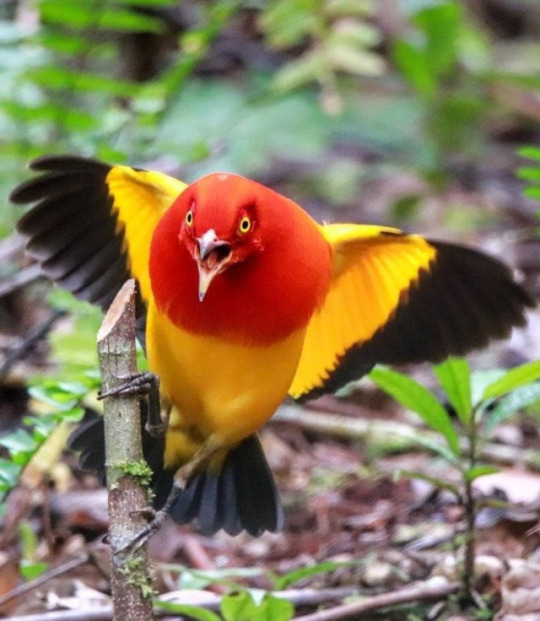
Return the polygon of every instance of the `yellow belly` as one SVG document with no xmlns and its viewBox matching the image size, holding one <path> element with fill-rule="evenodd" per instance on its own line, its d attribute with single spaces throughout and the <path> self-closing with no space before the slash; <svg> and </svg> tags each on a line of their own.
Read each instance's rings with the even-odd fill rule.
<svg viewBox="0 0 540 621">
<path fill-rule="evenodd" d="M 175 326 L 151 304 L 149 308 L 147 326 L 147 350 L 150 369 L 160 377 L 162 393 L 173 405 L 168 434 L 165 459 L 166 465 L 178 465 L 190 457 L 204 439 L 211 437 L 224 446 L 232 446 L 259 429 L 272 415 L 286 395 L 295 373 L 301 352 L 305 329 L 297 331 L 285 339 L 272 345 L 251 347 L 228 342 L 220 338 L 189 333 Z"/>
</svg>

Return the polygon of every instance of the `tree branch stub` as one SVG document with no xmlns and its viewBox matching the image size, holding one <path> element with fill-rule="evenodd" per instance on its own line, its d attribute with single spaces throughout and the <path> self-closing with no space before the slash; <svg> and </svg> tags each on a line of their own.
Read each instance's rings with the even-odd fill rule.
<svg viewBox="0 0 540 621">
<path fill-rule="evenodd" d="M 144 468 L 142 448 L 139 400 L 137 396 L 120 394 L 104 398 L 104 418 L 107 483 L 109 495 L 110 541 L 112 553 L 112 583 L 114 619 L 122 620 L 145 621 L 153 619 L 152 606 L 152 590 L 148 567 L 148 559 L 146 546 L 135 549 L 126 559 L 114 556 L 116 551 L 123 548 L 146 524 L 145 511 L 148 507 L 148 492 L 135 472 L 139 468 Z M 98 333 L 98 351 L 103 393 L 113 389 L 137 371 L 135 341 L 135 282 L 131 280 L 126 282 L 116 297 L 105 317 Z"/>
</svg>

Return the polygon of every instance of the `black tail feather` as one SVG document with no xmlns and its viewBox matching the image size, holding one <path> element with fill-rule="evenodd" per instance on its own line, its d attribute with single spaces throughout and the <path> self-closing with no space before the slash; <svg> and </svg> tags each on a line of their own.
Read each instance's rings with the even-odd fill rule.
<svg viewBox="0 0 540 621">
<path fill-rule="evenodd" d="M 247 438 L 229 452 L 221 470 L 217 475 L 204 472 L 196 476 L 184 491 L 180 492 L 170 511 L 172 519 L 181 524 L 197 518 L 201 532 L 210 535 L 221 529 L 234 536 L 243 530 L 256 537 L 267 531 L 275 531 L 281 529 L 283 522 L 283 512 L 275 484 L 257 436 L 253 435 Z"/>
<path fill-rule="evenodd" d="M 106 479 L 105 464 L 105 445 L 104 420 L 102 416 L 93 410 L 87 409 L 84 417 L 77 427 L 71 434 L 68 440 L 68 448 L 80 453 L 79 462 L 82 469 L 89 471 L 96 472 L 101 483 L 104 484 Z M 154 474 L 152 486 L 159 484 L 162 478 L 163 468 L 163 456 L 165 449 L 165 438 L 157 438 L 149 434 L 144 427 L 147 417 L 147 403 L 141 400 L 141 426 L 143 455 L 148 465 Z M 168 477 L 172 481 L 172 474 Z"/>
<path fill-rule="evenodd" d="M 184 490 L 180 492 L 170 511 L 171 516 L 177 523 L 186 523 L 197 520 L 201 533 L 211 535 L 222 529 L 233 536 L 244 530 L 256 537 L 267 531 L 278 531 L 283 525 L 283 512 L 276 487 L 258 438 L 254 435 L 247 438 L 229 452 L 220 472 L 216 475 L 205 471 L 197 475 Z M 101 483 L 105 482 L 105 453 L 103 417 L 88 409 L 83 420 L 71 435 L 68 444 L 69 448 L 80 452 L 80 464 L 83 469 L 97 472 Z M 151 437 L 143 427 L 142 431 L 144 456 L 154 474 L 152 484 L 154 495 L 153 505 L 157 510 L 164 505 L 174 481 L 174 470 L 163 470 L 164 439 Z M 143 409 L 142 420 L 147 419 Z M 146 408 L 143 401 L 140 406 Z"/>
</svg>

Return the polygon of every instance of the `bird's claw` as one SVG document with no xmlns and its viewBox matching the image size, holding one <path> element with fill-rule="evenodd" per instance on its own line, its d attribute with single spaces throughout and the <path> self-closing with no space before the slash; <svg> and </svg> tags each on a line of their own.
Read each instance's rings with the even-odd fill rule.
<svg viewBox="0 0 540 621">
<path fill-rule="evenodd" d="M 148 419 L 145 425 L 145 429 L 148 433 L 150 435 L 154 438 L 163 438 L 165 435 L 168 428 L 168 422 L 153 423 Z"/>
<path fill-rule="evenodd" d="M 141 547 L 146 544 L 149 539 L 161 528 L 167 516 L 167 512 L 163 510 L 155 511 L 149 507 L 140 512 L 147 512 L 154 517 L 142 528 L 125 544 L 113 552 L 113 556 L 116 558 L 120 556 L 131 555 L 137 551 Z"/>
</svg>

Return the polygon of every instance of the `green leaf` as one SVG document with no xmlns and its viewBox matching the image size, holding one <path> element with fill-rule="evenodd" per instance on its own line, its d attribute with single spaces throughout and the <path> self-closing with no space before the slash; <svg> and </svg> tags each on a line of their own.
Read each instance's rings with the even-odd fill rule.
<svg viewBox="0 0 540 621">
<path fill-rule="evenodd" d="M 89 53 L 95 58 L 112 59 L 115 55 L 115 45 L 109 42 L 98 42 L 94 40 L 91 42 L 84 38 L 73 34 L 69 34 L 64 31 L 60 33 L 51 30 L 47 30 L 39 33 L 39 40 L 42 45 L 52 51 L 72 56 Z"/>
<path fill-rule="evenodd" d="M 528 187 L 523 190 L 523 195 L 528 198 L 530 198 L 536 200 L 540 200 L 540 187 Z"/>
<path fill-rule="evenodd" d="M 426 35 L 427 40 L 426 51 L 426 59 L 432 75 L 440 77 L 448 73 L 453 67 L 457 61 L 456 50 L 462 11 L 457 2 L 446 2 L 420 11 L 414 16 L 414 22 Z"/>
<path fill-rule="evenodd" d="M 222 599 L 221 608 L 221 613 L 226 621 L 287 621 L 292 618 L 294 608 L 291 602 L 266 594 L 258 605 L 257 605 L 248 591 L 241 591 L 240 592 L 227 595 Z"/>
<path fill-rule="evenodd" d="M 343 562 L 327 561 L 319 563 L 315 565 L 294 570 L 275 579 L 275 590 L 283 590 L 302 580 L 319 574 L 333 571 L 345 567 L 358 566 L 364 562 L 359 560 L 357 561 L 349 561 Z"/>
<path fill-rule="evenodd" d="M 23 417 L 23 424 L 32 428 L 32 435 L 36 442 L 41 444 L 54 430 L 59 424 L 59 414 L 55 412 L 53 413 L 45 414 L 38 416 L 27 416 Z"/>
<path fill-rule="evenodd" d="M 518 149 L 518 154 L 522 157 L 539 161 L 540 163 L 540 148 L 535 147 L 531 146 L 526 146 Z"/>
<path fill-rule="evenodd" d="M 506 372 L 504 376 L 487 386 L 482 396 L 482 400 L 493 399 L 499 397 L 523 385 L 540 379 L 540 361 L 525 363 Z"/>
<path fill-rule="evenodd" d="M 431 97 L 434 93 L 436 89 L 436 80 L 431 70 L 424 50 L 419 49 L 409 42 L 404 40 L 397 40 L 394 44 L 392 52 L 394 61 L 407 81 L 417 92 L 425 97 Z"/>
<path fill-rule="evenodd" d="M 255 621 L 258 617 L 259 612 L 258 607 L 253 600 L 250 594 L 246 591 L 242 591 L 229 594 L 223 597 L 220 609 L 225 621 Z"/>
<path fill-rule="evenodd" d="M 540 167 L 535 168 L 533 167 L 523 167 L 518 169 L 516 174 L 519 178 L 523 179 L 528 180 L 540 181 Z"/>
<path fill-rule="evenodd" d="M 96 73 L 72 70 L 58 66 L 45 66 L 27 71 L 28 78 L 37 84 L 50 89 L 60 90 L 67 89 L 71 91 L 80 92 L 101 93 L 118 97 L 130 97 L 136 95 L 139 87 L 137 83 L 110 77 Z"/>
<path fill-rule="evenodd" d="M 335 41 L 328 44 L 326 57 L 334 69 L 358 75 L 375 76 L 382 74 L 384 70 L 384 63 L 379 55 L 345 41 Z"/>
<path fill-rule="evenodd" d="M 172 564 L 163 564 L 159 566 L 169 571 L 180 573 L 179 588 L 183 590 L 188 589 L 203 589 L 207 586 L 213 584 L 219 584 L 237 588 L 238 584 L 232 579 L 237 578 L 247 578 L 260 577 L 266 573 L 263 569 L 253 567 L 245 568 L 230 568 L 219 570 L 193 570 L 182 565 Z"/>
<path fill-rule="evenodd" d="M 266 621 L 288 621 L 293 618 L 294 611 L 294 607 L 292 603 L 287 600 L 280 598 L 269 593 L 264 596 L 262 605 L 258 607 L 264 611 L 264 617 L 257 617 L 257 619 L 266 619 Z"/>
<path fill-rule="evenodd" d="M 47 121 L 51 123 L 55 123 L 69 130 L 89 130 L 97 127 L 98 123 L 95 117 L 89 113 L 73 108 L 63 107 L 57 103 L 45 103 L 35 106 L 23 105 L 13 101 L 5 101 L 0 103 L 1 108 L 15 121 L 36 123 L 38 121 Z"/>
<path fill-rule="evenodd" d="M 46 572 L 49 568 L 49 564 L 45 562 L 39 561 L 31 561 L 22 559 L 20 563 L 19 568 L 20 573 L 24 580 L 32 580 L 39 577 Z"/>
<path fill-rule="evenodd" d="M 169 7 L 174 8 L 178 6 L 178 0 L 116 0 L 116 4 L 125 4 L 129 6 L 139 6 L 143 8 L 154 7 L 161 7 L 165 8 Z M 95 2 L 95 0 L 90 1 Z"/>
<path fill-rule="evenodd" d="M 332 17 L 340 17 L 349 18 L 354 16 L 357 17 L 371 17 L 374 13 L 374 5 L 372 0 L 325 0 L 324 7 L 325 14 Z"/>
<path fill-rule="evenodd" d="M 186 604 L 179 604 L 156 599 L 154 602 L 154 606 L 159 609 L 167 611 L 175 614 L 184 616 L 190 619 L 194 619 L 197 621 L 221 621 L 221 617 L 215 613 L 202 607 Z"/>
<path fill-rule="evenodd" d="M 61 413 L 61 417 L 63 422 L 73 423 L 80 422 L 84 416 L 86 410 L 82 407 L 76 407 L 72 409 Z"/>
<path fill-rule="evenodd" d="M 505 373 L 505 369 L 498 369 L 478 370 L 471 372 L 471 399 L 474 408 L 482 403 L 482 396 L 487 386 L 500 379 Z"/>
<path fill-rule="evenodd" d="M 323 53 L 319 50 L 313 50 L 294 60 L 290 61 L 282 68 L 274 74 L 273 83 L 273 89 L 280 92 L 289 91 L 322 78 L 327 70 L 327 62 Z"/>
<path fill-rule="evenodd" d="M 46 0 L 41 3 L 40 8 L 43 21 L 75 28 L 99 28 L 100 30 L 131 31 L 153 32 L 160 33 L 164 28 L 164 24 L 161 19 L 125 9 L 115 9 L 102 6 L 96 10 L 95 2 L 82 2 L 68 3 L 64 0 Z"/>
<path fill-rule="evenodd" d="M 22 557 L 26 560 L 34 560 L 39 543 L 38 537 L 28 520 L 20 520 L 17 525 L 17 530 L 20 542 L 21 551 Z"/>
<path fill-rule="evenodd" d="M 465 425 L 468 424 L 472 415 L 471 384 L 471 378 L 469 364 L 465 359 L 457 358 L 449 358 L 444 363 L 434 366 L 434 371 L 450 402 L 460 419 Z"/>
<path fill-rule="evenodd" d="M 36 450 L 38 446 L 33 437 L 26 431 L 22 429 L 17 429 L 17 430 L 0 438 L 0 446 L 2 446 L 9 450 L 10 452 L 15 454 L 23 452 L 32 452 Z"/>
<path fill-rule="evenodd" d="M 280 49 L 286 48 L 300 43 L 313 31 L 317 28 L 320 19 L 314 10 L 313 4 L 302 0 L 277 0 L 267 4 L 259 19 L 259 25 L 264 32 L 270 45 Z"/>
<path fill-rule="evenodd" d="M 485 416 L 485 423 L 484 432 L 487 437 L 500 424 L 514 415 L 521 409 L 540 401 L 540 382 L 534 382 L 536 383 L 526 384 L 503 396 L 491 411 L 487 412 Z"/>
<path fill-rule="evenodd" d="M 426 424 L 443 435 L 454 455 L 459 455 L 459 439 L 446 410 L 429 390 L 407 376 L 396 371 L 380 367 L 377 367 L 370 372 L 369 376 L 380 388 L 389 394 L 403 406 L 416 412 Z"/>
<path fill-rule="evenodd" d="M 60 410 L 67 411 L 71 410 L 78 405 L 79 398 L 71 393 L 63 390 L 55 383 L 46 383 L 48 382 L 29 387 L 28 391 L 30 396 Z"/>
<path fill-rule="evenodd" d="M 489 465 L 480 465 L 467 469 L 465 472 L 465 476 L 468 481 L 472 481 L 482 476 L 493 474 L 499 472 L 499 470 L 497 467 Z"/>
<path fill-rule="evenodd" d="M 10 460 L 4 458 L 0 458 L 0 488 L 2 491 L 6 491 L 6 489 L 10 489 L 16 485 L 17 483 L 22 469 L 20 465 L 14 463 Z"/>
</svg>

